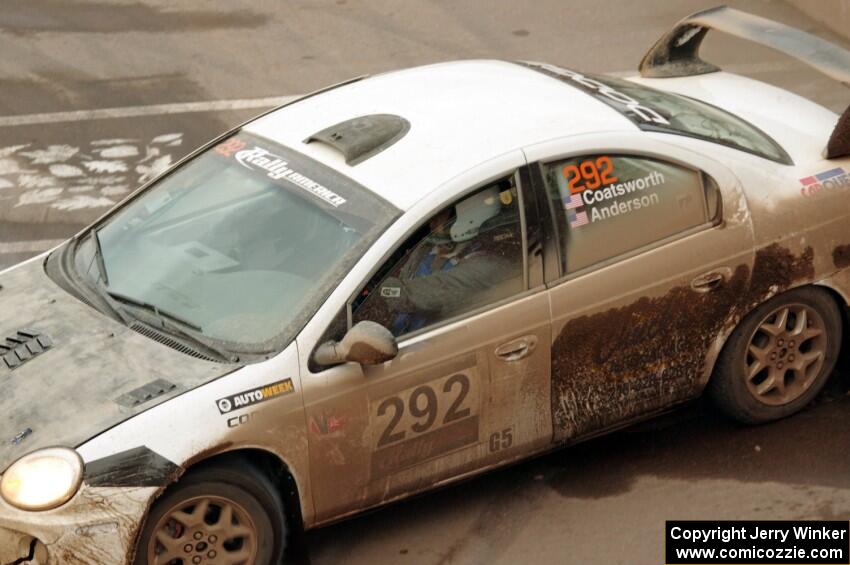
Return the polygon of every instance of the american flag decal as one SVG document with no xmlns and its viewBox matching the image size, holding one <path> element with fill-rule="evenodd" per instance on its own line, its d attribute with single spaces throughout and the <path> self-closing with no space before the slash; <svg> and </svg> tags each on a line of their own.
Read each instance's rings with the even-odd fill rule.
<svg viewBox="0 0 850 565">
<path fill-rule="evenodd" d="M 570 196 L 563 199 L 565 209 L 569 210 L 574 209 L 580 207 L 584 205 L 580 192 L 575 194 L 571 194 Z"/>
<path fill-rule="evenodd" d="M 567 216 L 570 227 L 575 228 L 580 227 L 589 223 L 589 220 L 586 212 L 584 211 L 576 212 L 575 210 L 569 209 L 567 211 Z"/>
</svg>

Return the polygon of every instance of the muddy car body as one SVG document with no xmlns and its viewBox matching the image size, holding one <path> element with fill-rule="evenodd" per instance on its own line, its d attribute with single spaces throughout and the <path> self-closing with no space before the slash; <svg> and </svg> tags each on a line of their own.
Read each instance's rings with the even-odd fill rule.
<svg viewBox="0 0 850 565">
<path fill-rule="evenodd" d="M 625 80 L 586 74 L 541 63 L 474 61 L 435 65 L 350 81 L 281 107 L 208 144 L 58 249 L 0 274 L 0 378 L 4 384 L 1 456 L 0 563 L 150 563 L 198 557 L 203 562 L 273 563 L 283 554 L 286 526 L 310 528 L 565 444 L 619 428 L 699 396 L 708 387 L 724 408 L 744 421 L 768 421 L 801 409 L 823 384 L 841 343 L 841 313 L 850 298 L 850 169 L 849 120 L 781 89 L 717 70 L 695 57 L 699 42 L 711 26 L 769 44 L 766 21 L 722 8 L 685 19 L 646 56 L 639 76 Z M 847 83 L 848 53 L 805 35 L 819 51 L 818 68 Z M 802 56 L 782 42 L 774 47 Z"/>
</svg>

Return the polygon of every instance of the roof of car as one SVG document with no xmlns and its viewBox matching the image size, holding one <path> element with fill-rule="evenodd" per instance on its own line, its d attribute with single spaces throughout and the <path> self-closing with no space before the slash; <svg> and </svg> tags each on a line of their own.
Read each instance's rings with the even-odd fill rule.
<svg viewBox="0 0 850 565">
<path fill-rule="evenodd" d="M 605 104 L 562 82 L 515 63 L 491 60 L 479 60 L 436 64 L 382 74 L 326 91 L 275 111 L 248 125 L 246 130 L 290 147 L 334 168 L 365 186 L 404 211 L 445 182 L 477 165 L 514 150 L 552 138 L 593 132 L 636 129 L 630 121 Z M 350 166 L 340 152 L 323 143 L 304 143 L 314 134 L 352 118 L 377 114 L 388 114 L 402 117 L 410 123 L 410 129 L 401 139 L 374 155 Z"/>
</svg>

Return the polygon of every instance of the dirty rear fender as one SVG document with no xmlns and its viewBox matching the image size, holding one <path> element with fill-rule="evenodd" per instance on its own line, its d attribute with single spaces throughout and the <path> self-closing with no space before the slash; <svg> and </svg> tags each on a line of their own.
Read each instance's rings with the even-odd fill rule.
<svg viewBox="0 0 850 565">
<path fill-rule="evenodd" d="M 726 342 L 742 320 L 761 304 L 782 293 L 795 288 L 815 284 L 815 253 L 812 246 L 794 249 L 779 243 L 772 243 L 756 250 L 753 268 L 746 285 L 742 288 L 730 315 L 712 344 L 706 357 L 703 385 L 710 379 L 715 364 Z M 826 281 L 817 281 L 824 286 Z M 850 283 L 850 275 L 845 279 Z"/>
</svg>

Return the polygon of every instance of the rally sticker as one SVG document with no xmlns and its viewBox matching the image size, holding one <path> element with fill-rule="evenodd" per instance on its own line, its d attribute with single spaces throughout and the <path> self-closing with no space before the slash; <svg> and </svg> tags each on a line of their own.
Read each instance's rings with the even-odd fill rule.
<svg viewBox="0 0 850 565">
<path fill-rule="evenodd" d="M 837 167 L 814 175 L 799 179 L 802 186 L 801 193 L 804 197 L 811 197 L 825 191 L 827 192 L 839 189 L 850 188 L 850 175 L 846 170 L 841 167 Z"/>
<path fill-rule="evenodd" d="M 273 153 L 262 147 L 255 145 L 249 149 L 246 142 L 237 138 L 232 138 L 215 147 L 215 152 L 226 157 L 232 157 L 242 166 L 253 171 L 263 171 L 270 178 L 277 181 L 283 179 L 312 194 L 334 207 L 338 207 L 346 203 L 346 199 L 330 189 L 289 167 L 289 163 L 281 156 Z"/>
<path fill-rule="evenodd" d="M 222 398 L 216 401 L 217 408 L 221 414 L 226 414 L 232 411 L 255 405 L 268 400 L 294 392 L 294 384 L 290 378 L 270 384 L 249 390 Z"/>
<path fill-rule="evenodd" d="M 235 154 L 236 161 L 246 168 L 254 170 L 261 169 L 265 171 L 268 177 L 274 180 L 284 179 L 309 192 L 333 206 L 338 207 L 346 202 L 346 199 L 326 187 L 299 173 L 289 168 L 288 163 L 278 156 L 263 148 L 256 146 L 250 149 L 241 150 Z"/>
</svg>

